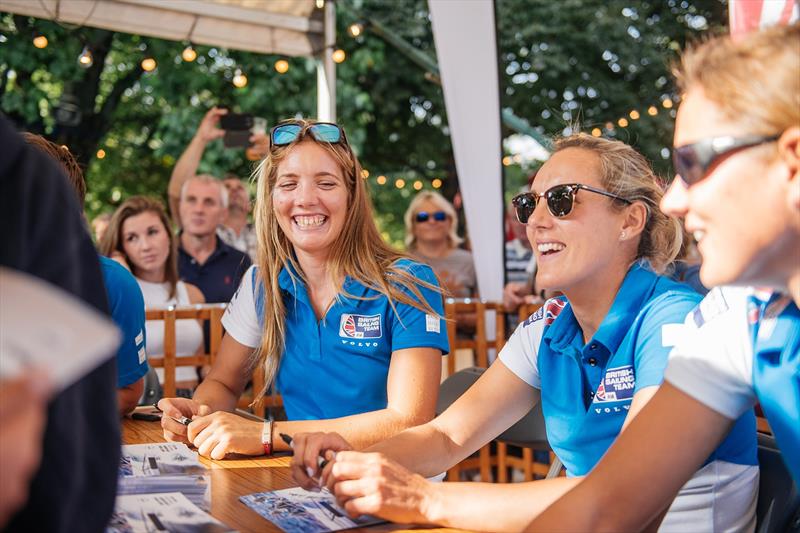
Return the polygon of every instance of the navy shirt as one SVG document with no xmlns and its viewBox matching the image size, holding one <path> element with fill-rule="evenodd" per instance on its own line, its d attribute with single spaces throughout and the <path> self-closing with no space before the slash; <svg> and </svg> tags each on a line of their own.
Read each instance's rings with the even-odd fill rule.
<svg viewBox="0 0 800 533">
<path fill-rule="evenodd" d="M 521 379 L 541 390 L 541 400 L 549 442 L 571 475 L 585 475 L 594 467 L 619 434 L 635 393 L 644 388 L 661 384 L 671 348 L 682 336 L 684 316 L 701 300 L 700 295 L 685 285 L 657 275 L 644 266 L 637 264 L 631 267 L 603 321 L 587 344 L 568 301 L 564 298 L 548 300 L 539 311 L 521 324 L 500 354 L 501 361 Z M 753 410 L 744 414 L 726 439 L 710 458 L 746 465 L 755 465 L 756 443 Z"/>
<path fill-rule="evenodd" d="M 241 282 L 243 274 L 251 266 L 251 260 L 247 255 L 224 243 L 221 239 L 216 237 L 217 247 L 202 265 L 179 246 L 178 268 L 180 279 L 195 286 L 203 293 L 206 303 L 228 303 Z"/>
<path fill-rule="evenodd" d="M 284 269 L 279 276 L 279 283 L 283 291 L 286 310 L 286 328 L 285 351 L 282 357 L 277 377 L 277 385 L 282 397 L 289 420 L 329 419 L 384 409 L 387 405 L 387 381 L 392 353 L 398 350 L 420 347 L 434 348 L 446 354 L 449 348 L 441 294 L 421 285 L 416 285 L 422 296 L 437 315 L 427 313 L 413 306 L 395 301 L 393 310 L 387 297 L 350 278 L 344 282 L 343 292 L 352 296 L 339 295 L 322 320 L 317 319 L 305 286 Z M 261 345 L 264 292 L 254 297 L 255 266 L 247 275 L 223 318 L 225 329 L 241 344 L 252 347 Z M 437 285 L 432 269 L 426 265 L 407 260 L 400 260 L 396 264 L 421 280 Z"/>
<path fill-rule="evenodd" d="M 117 401 L 115 356 L 109 352 L 108 360 L 53 398 L 49 403 L 42 447 L 42 461 L 32 480 L 27 502 L 7 524 L 6 531 L 73 533 L 103 531 L 113 510 L 120 456 L 120 428 Z M 76 195 L 57 164 L 35 148 L 27 145 L 0 114 L 0 265 L 34 275 L 80 298 L 103 313 L 108 314 L 108 306 L 96 251 L 82 221 Z"/>
</svg>

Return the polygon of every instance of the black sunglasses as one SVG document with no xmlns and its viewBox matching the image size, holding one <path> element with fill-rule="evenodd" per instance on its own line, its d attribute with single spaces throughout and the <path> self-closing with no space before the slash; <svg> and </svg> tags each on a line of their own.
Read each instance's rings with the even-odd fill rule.
<svg viewBox="0 0 800 533">
<path fill-rule="evenodd" d="M 441 222 L 447 220 L 447 214 L 443 211 L 438 211 L 431 213 L 424 211 L 416 213 L 415 218 L 416 222 L 421 223 L 427 222 L 430 219 Z"/>
<path fill-rule="evenodd" d="M 338 124 L 323 122 L 317 122 L 308 127 L 307 132 L 317 141 L 335 144 L 340 143 L 347 144 L 346 136 L 343 129 Z M 270 148 L 287 145 L 297 140 L 303 131 L 303 123 L 297 122 L 286 122 L 273 127 L 270 131 Z"/>
<path fill-rule="evenodd" d="M 512 205 L 519 223 L 526 224 L 534 211 L 540 198 L 545 198 L 548 210 L 554 217 L 566 217 L 572 210 L 577 190 L 585 190 L 612 198 L 630 204 L 630 200 L 606 191 L 582 184 L 564 184 L 554 186 L 542 193 L 527 192 L 519 194 L 512 199 Z"/>
<path fill-rule="evenodd" d="M 756 146 L 777 140 L 781 135 L 762 136 L 751 135 L 742 137 L 724 136 L 704 139 L 695 143 L 684 145 L 673 149 L 673 164 L 675 172 L 687 186 L 691 186 L 703 179 L 712 165 L 721 158 L 736 151 Z"/>
</svg>

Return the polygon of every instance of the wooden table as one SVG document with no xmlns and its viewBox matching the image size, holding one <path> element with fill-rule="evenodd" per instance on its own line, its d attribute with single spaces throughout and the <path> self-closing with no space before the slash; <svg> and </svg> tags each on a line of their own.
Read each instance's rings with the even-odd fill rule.
<svg viewBox="0 0 800 533">
<path fill-rule="evenodd" d="M 230 527 L 243 532 L 281 532 L 279 528 L 239 501 L 240 496 L 253 493 L 288 488 L 298 486 L 292 479 L 289 468 L 290 456 L 280 456 L 268 458 L 241 458 L 216 461 L 201 457 L 200 461 L 210 469 L 212 494 L 211 499 L 211 515 Z M 134 420 L 125 417 L 123 424 L 123 444 L 135 444 L 164 442 L 160 423 Z M 441 528 L 430 529 L 423 527 L 392 524 L 386 524 L 369 528 L 347 531 L 434 531 L 441 533 L 457 530 Z"/>
</svg>

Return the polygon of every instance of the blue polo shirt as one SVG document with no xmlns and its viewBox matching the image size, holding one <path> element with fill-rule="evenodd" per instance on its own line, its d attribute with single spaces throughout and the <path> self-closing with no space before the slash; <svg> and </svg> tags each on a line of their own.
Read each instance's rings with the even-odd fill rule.
<svg viewBox="0 0 800 533">
<path fill-rule="evenodd" d="M 201 264 L 184 250 L 180 245 L 178 249 L 178 269 L 180 278 L 184 281 L 198 287 L 203 294 L 207 303 L 228 303 L 239 285 L 244 272 L 251 266 L 251 260 L 246 254 L 224 243 L 221 238 L 216 237 L 217 245 L 215 249 L 205 262 Z"/>
<path fill-rule="evenodd" d="M 682 335 L 684 317 L 700 301 L 701 296 L 687 286 L 655 274 L 645 264 L 635 264 L 629 270 L 605 318 L 592 338 L 586 344 L 570 304 L 565 298 L 551 299 L 535 314 L 521 324 L 500 354 L 502 362 L 520 378 L 541 391 L 541 399 L 549 443 L 566 467 L 570 476 L 586 475 L 602 457 L 620 432 L 635 393 L 647 387 L 660 385 L 671 348 Z M 726 440 L 708 460 L 719 459 L 740 464 L 755 465 L 755 420 L 751 410 L 743 416 Z"/>
<path fill-rule="evenodd" d="M 125 387 L 134 383 L 143 377 L 148 370 L 145 348 L 145 309 L 143 297 L 139 286 L 134 277 L 127 269 L 115 261 L 103 256 L 99 256 L 100 263 L 112 318 L 113 322 L 119 327 L 123 335 L 123 340 L 117 352 L 117 388 Z"/>
<path fill-rule="evenodd" d="M 698 307 L 686 317 L 687 335 L 673 350 L 665 377 L 671 384 L 727 418 L 733 419 L 750 410 L 759 401 L 795 482 L 800 483 L 800 311 L 789 295 L 743 287 L 721 287 L 713 289 Z"/>
<path fill-rule="evenodd" d="M 446 354 L 449 349 L 441 294 L 420 285 L 416 287 L 438 316 L 426 313 L 412 306 L 395 301 L 393 310 L 387 297 L 348 277 L 343 284 L 343 289 L 321 321 L 317 319 L 304 284 L 284 268 L 279 276 L 286 312 L 286 330 L 285 349 L 277 375 L 277 384 L 289 420 L 330 419 L 384 409 L 387 405 L 387 380 L 392 353 L 401 349 L 424 347 L 434 348 Z M 259 283 L 258 294 L 253 290 L 257 267 L 251 267 L 222 319 L 225 329 L 241 344 L 252 347 L 260 346 L 262 333 L 260 322 L 264 312 L 262 287 Z M 430 267 L 408 260 L 400 260 L 396 264 L 421 280 L 439 286 Z"/>
</svg>

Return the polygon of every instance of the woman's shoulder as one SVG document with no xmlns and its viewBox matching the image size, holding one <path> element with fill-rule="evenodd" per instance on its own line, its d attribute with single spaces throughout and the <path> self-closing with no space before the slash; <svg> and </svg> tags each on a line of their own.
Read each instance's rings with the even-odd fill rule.
<svg viewBox="0 0 800 533">
<path fill-rule="evenodd" d="M 387 270 L 387 275 L 391 277 L 394 271 L 402 271 L 412 276 L 427 282 L 436 283 L 436 277 L 433 268 L 428 265 L 410 257 L 401 257 L 392 262 Z"/>
<path fill-rule="evenodd" d="M 186 297 L 188 301 L 185 303 L 194 304 L 201 304 L 205 303 L 205 298 L 201 290 L 196 286 L 182 281 L 177 282 L 180 291 L 181 286 L 185 292 Z"/>
</svg>

